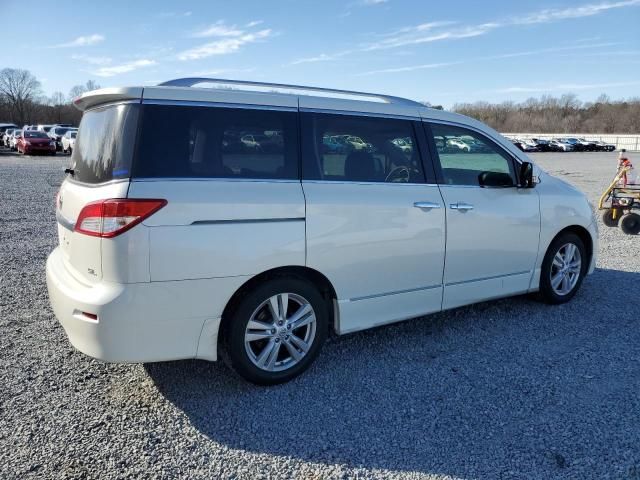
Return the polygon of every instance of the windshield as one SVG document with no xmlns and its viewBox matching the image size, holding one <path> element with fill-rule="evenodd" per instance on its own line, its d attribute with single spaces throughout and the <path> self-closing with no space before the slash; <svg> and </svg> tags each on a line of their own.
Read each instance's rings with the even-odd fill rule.
<svg viewBox="0 0 640 480">
<path fill-rule="evenodd" d="M 71 162 L 74 172 L 73 179 L 84 183 L 101 183 L 116 179 L 130 177 L 130 170 L 136 131 L 139 106 L 130 104 L 108 106 L 94 109 L 85 112 L 80 123 L 76 144 L 73 150 Z"/>
<path fill-rule="evenodd" d="M 49 138 L 46 134 L 45 132 L 37 131 L 26 131 L 24 136 L 26 137 L 24 138 Z"/>
</svg>

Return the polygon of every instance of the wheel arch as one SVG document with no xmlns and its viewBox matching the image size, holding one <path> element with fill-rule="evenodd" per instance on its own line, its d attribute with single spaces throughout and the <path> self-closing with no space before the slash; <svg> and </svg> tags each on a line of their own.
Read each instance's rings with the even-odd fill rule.
<svg viewBox="0 0 640 480">
<path fill-rule="evenodd" d="M 587 255 L 588 261 L 586 262 L 587 268 L 591 263 L 593 256 L 594 241 L 589 231 L 585 227 L 578 225 L 572 225 L 564 228 L 557 233 L 551 240 L 548 244 L 544 254 L 548 251 L 551 245 L 557 238 L 563 234 L 568 233 L 572 233 L 578 236 L 582 241 L 584 243 Z"/>
<path fill-rule="evenodd" d="M 296 277 L 301 278 L 313 284 L 320 292 L 327 303 L 330 327 L 335 328 L 339 313 L 336 300 L 337 300 L 336 292 L 332 284 L 326 276 L 317 270 L 304 266 L 285 266 L 275 268 L 259 273 L 248 280 L 237 289 L 226 304 L 222 314 L 218 338 L 218 343 L 223 341 L 230 317 L 238 306 L 245 295 L 252 289 L 264 282 L 277 277 Z"/>
</svg>

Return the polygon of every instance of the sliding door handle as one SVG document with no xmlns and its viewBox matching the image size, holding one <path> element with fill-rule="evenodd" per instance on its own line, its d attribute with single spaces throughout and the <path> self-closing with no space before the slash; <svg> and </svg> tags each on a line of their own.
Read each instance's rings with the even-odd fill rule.
<svg viewBox="0 0 640 480">
<path fill-rule="evenodd" d="M 454 204 L 450 204 L 450 208 L 453 209 L 463 211 L 473 210 L 474 206 L 463 202 L 459 202 Z"/>
<path fill-rule="evenodd" d="M 441 207 L 439 203 L 431 202 L 415 202 L 413 207 L 419 208 L 425 210 L 437 209 Z"/>
</svg>

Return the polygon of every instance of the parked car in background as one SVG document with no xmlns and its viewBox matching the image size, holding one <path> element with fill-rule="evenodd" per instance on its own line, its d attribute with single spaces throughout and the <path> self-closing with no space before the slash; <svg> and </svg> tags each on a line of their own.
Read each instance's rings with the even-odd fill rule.
<svg viewBox="0 0 640 480">
<path fill-rule="evenodd" d="M 551 151 L 568 152 L 574 151 L 575 149 L 573 145 L 564 141 L 560 139 L 553 139 L 549 142 L 549 146 L 551 150 Z"/>
<path fill-rule="evenodd" d="M 49 130 L 48 135 L 56 144 L 56 148 L 58 151 L 62 150 L 62 139 L 65 134 L 72 129 L 71 127 L 55 126 Z"/>
<path fill-rule="evenodd" d="M 391 140 L 391 143 L 398 148 L 404 153 L 407 154 L 411 154 L 413 148 L 410 142 L 410 138 L 407 139 L 403 138 L 398 138 Z"/>
<path fill-rule="evenodd" d="M 478 153 L 482 150 L 482 146 L 480 145 L 471 138 L 464 138 L 456 137 L 447 139 L 447 146 L 451 149 L 471 153 L 471 152 Z"/>
<path fill-rule="evenodd" d="M 0 136 L 8 129 L 12 129 L 18 128 L 18 126 L 12 123 L 0 123 Z"/>
<path fill-rule="evenodd" d="M 519 139 L 523 147 L 523 151 L 528 152 L 538 152 L 539 148 L 536 142 L 535 142 L 531 139 Z"/>
<path fill-rule="evenodd" d="M 545 152 L 551 151 L 551 149 L 549 145 L 549 140 L 540 139 L 536 138 L 531 138 L 531 141 L 537 146 L 538 150 L 538 151 Z"/>
<path fill-rule="evenodd" d="M 39 124 L 38 126 L 37 124 L 36 130 L 48 133 L 50 130 L 54 125 L 50 124 Z"/>
<path fill-rule="evenodd" d="M 9 145 L 9 141 L 11 134 L 17 129 L 15 128 L 7 128 L 3 131 L 5 132 L 0 133 L 0 144 L 6 147 L 10 146 Z"/>
<path fill-rule="evenodd" d="M 76 139 L 77 135 L 77 129 L 71 129 L 66 132 L 62 138 L 61 143 L 63 153 L 67 154 L 71 154 L 75 146 Z"/>
<path fill-rule="evenodd" d="M 14 151 L 17 150 L 17 143 L 22 134 L 23 130 L 19 129 L 15 129 L 9 139 L 9 148 Z"/>
<path fill-rule="evenodd" d="M 524 151 L 524 147 L 523 143 L 519 140 L 514 138 L 508 138 L 509 141 L 520 150 L 523 151 Z"/>
<path fill-rule="evenodd" d="M 596 142 L 594 141 L 587 140 L 583 138 L 578 138 L 578 143 L 579 141 L 581 145 L 583 145 L 585 151 L 596 151 L 597 149 Z"/>
<path fill-rule="evenodd" d="M 56 151 L 55 143 L 49 138 L 45 132 L 35 130 L 28 130 L 23 133 L 17 142 L 17 149 L 18 153 L 27 154 L 29 155 L 38 153 L 51 155 L 55 155 Z"/>
<path fill-rule="evenodd" d="M 615 145 L 600 141 L 594 141 L 596 151 L 600 151 L 611 152 L 616 150 L 616 146 Z"/>
<path fill-rule="evenodd" d="M 347 148 L 342 140 L 334 136 L 329 135 L 325 135 L 323 138 L 322 148 L 324 153 L 331 154 L 340 154 L 346 152 Z"/>
<path fill-rule="evenodd" d="M 579 152 L 586 151 L 586 146 L 576 138 L 570 137 L 572 138 L 566 138 L 561 141 L 563 141 L 573 146 L 575 151 Z"/>
</svg>

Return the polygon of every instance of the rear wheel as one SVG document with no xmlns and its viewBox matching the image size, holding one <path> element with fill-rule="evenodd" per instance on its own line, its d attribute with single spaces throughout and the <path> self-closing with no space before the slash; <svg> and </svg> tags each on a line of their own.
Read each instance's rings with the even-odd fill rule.
<svg viewBox="0 0 640 480">
<path fill-rule="evenodd" d="M 640 215 L 633 213 L 627 213 L 621 217 L 620 222 L 620 227 L 623 233 L 630 235 L 637 235 L 640 231 Z"/>
<path fill-rule="evenodd" d="M 328 309 L 325 301 L 317 289 L 304 279 L 295 277 L 278 277 L 267 281 L 245 295 L 229 317 L 223 320 L 222 355 L 224 360 L 235 372 L 250 382 L 263 385 L 269 385 L 281 383 L 291 380 L 306 370 L 316 358 L 327 336 L 328 324 Z"/>
<path fill-rule="evenodd" d="M 540 283 L 540 292 L 544 300 L 551 304 L 560 304 L 571 300 L 579 288 L 581 284 L 588 267 L 588 260 L 584 244 L 578 236 L 572 233 L 564 233 L 557 237 L 551 244 L 548 249 L 542 264 Z"/>
<path fill-rule="evenodd" d="M 617 227 L 619 223 L 620 219 L 622 215 L 622 211 L 620 209 L 616 209 L 612 208 L 613 209 L 608 209 L 603 212 L 602 217 L 603 223 L 608 227 Z"/>
</svg>

